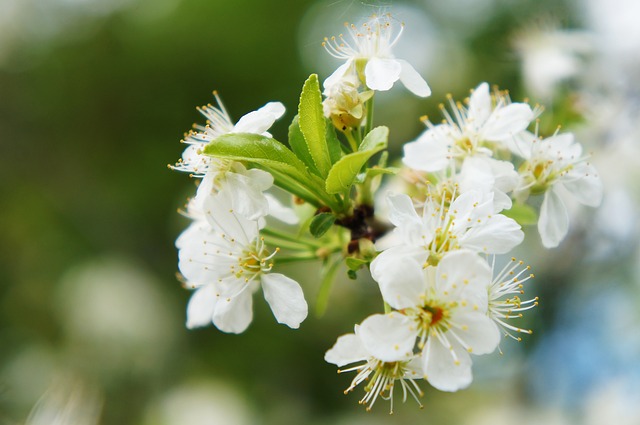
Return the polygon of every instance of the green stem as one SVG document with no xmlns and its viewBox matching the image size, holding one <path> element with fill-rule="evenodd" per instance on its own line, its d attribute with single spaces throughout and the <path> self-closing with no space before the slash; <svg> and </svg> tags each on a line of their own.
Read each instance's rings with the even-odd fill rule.
<svg viewBox="0 0 640 425">
<path fill-rule="evenodd" d="M 358 143 L 354 137 L 352 129 L 350 128 L 349 130 L 344 132 L 345 136 L 347 139 L 352 150 L 352 152 L 356 152 L 358 149 L 359 144 Z"/>
<path fill-rule="evenodd" d="M 373 127 L 373 123 L 374 103 L 374 99 L 375 95 L 370 98 L 370 99 L 366 101 L 366 113 L 367 111 L 366 119 L 364 136 L 365 136 L 370 132 Z"/>
<path fill-rule="evenodd" d="M 286 242 L 290 244 L 294 244 L 308 249 L 310 248 L 314 249 L 321 248 L 325 245 L 318 241 L 303 238 L 271 228 L 264 228 L 260 231 L 264 236 L 274 240 Z"/>
<path fill-rule="evenodd" d="M 295 255 L 283 256 L 279 256 L 274 259 L 277 264 L 282 264 L 298 262 L 303 261 L 317 260 L 319 257 L 315 254 Z"/>
</svg>

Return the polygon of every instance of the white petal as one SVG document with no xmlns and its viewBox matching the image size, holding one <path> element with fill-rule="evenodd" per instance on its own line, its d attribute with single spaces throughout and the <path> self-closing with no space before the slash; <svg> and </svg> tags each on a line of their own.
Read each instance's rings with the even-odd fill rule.
<svg viewBox="0 0 640 425">
<path fill-rule="evenodd" d="M 213 321 L 214 325 L 220 330 L 227 333 L 234 333 L 238 334 L 246 330 L 252 320 L 253 315 L 252 306 L 252 290 L 247 288 L 235 297 L 228 299 L 221 298 L 217 303 L 214 310 Z"/>
<path fill-rule="evenodd" d="M 451 333 L 455 333 L 457 337 L 461 340 L 470 353 L 479 355 L 493 352 L 499 343 L 501 335 L 496 323 L 483 313 L 477 312 L 459 312 L 455 317 L 456 328 L 449 331 Z"/>
<path fill-rule="evenodd" d="M 568 212 L 560 196 L 556 193 L 553 187 L 548 189 L 544 196 L 544 199 L 541 206 L 538 224 L 538 228 L 543 244 L 546 248 L 552 248 L 558 246 L 568 232 L 569 226 L 569 217 Z"/>
<path fill-rule="evenodd" d="M 408 254 L 404 247 L 397 247 L 388 249 L 375 258 L 370 267 L 372 278 L 378 282 L 383 299 L 391 306 L 396 309 L 400 309 L 413 307 L 422 303 L 421 296 L 426 292 L 426 281 L 422 271 L 422 265 Z M 422 250 L 418 247 L 418 251 Z"/>
<path fill-rule="evenodd" d="M 485 81 L 476 87 L 470 97 L 467 119 L 475 129 L 479 129 L 484 124 L 491 113 L 492 108 L 491 97 L 489 91 L 489 86 Z"/>
<path fill-rule="evenodd" d="M 281 274 L 275 273 L 268 273 L 261 276 L 261 281 L 265 298 L 278 322 L 286 325 L 292 328 L 297 329 L 302 321 L 307 317 L 308 311 L 308 307 L 302 290 L 299 284 L 295 281 Z"/>
<path fill-rule="evenodd" d="M 179 260 L 178 265 L 181 274 L 186 278 L 188 286 L 195 287 L 217 281 L 220 276 L 225 270 L 228 263 L 224 258 L 214 257 L 210 255 L 211 251 L 217 249 L 211 245 L 207 246 L 207 239 L 215 241 L 218 236 L 211 228 L 207 230 L 203 228 L 201 232 L 190 232 L 189 237 L 182 238 L 180 242 L 182 245 L 178 253 Z"/>
<path fill-rule="evenodd" d="M 521 103 L 514 103 L 495 110 L 488 119 L 482 129 L 482 136 L 485 140 L 492 141 L 499 141 L 507 139 L 526 129 L 534 117 L 533 111 L 529 105 Z"/>
<path fill-rule="evenodd" d="M 521 227 L 516 221 L 501 214 L 496 214 L 484 219 L 481 225 L 476 225 L 472 227 L 459 238 L 459 242 L 462 247 L 478 252 L 493 254 L 504 254 L 508 252 L 523 241 L 524 233 L 521 229 Z"/>
<path fill-rule="evenodd" d="M 413 169 L 432 172 L 441 170 L 447 167 L 450 162 L 450 158 L 449 148 L 451 141 L 449 134 L 451 130 L 447 125 L 440 125 L 425 131 L 416 141 L 407 143 L 403 146 L 403 156 L 402 160 L 405 165 Z"/>
<path fill-rule="evenodd" d="M 389 206 L 389 219 L 396 227 L 393 232 L 402 244 L 412 246 L 424 246 L 432 240 L 433 236 L 433 231 L 423 225 L 422 219 L 417 213 L 410 197 L 404 194 L 389 194 L 386 199 Z"/>
<path fill-rule="evenodd" d="M 359 337 L 354 334 L 347 334 L 338 338 L 333 347 L 326 352 L 324 359 L 328 362 L 336 365 L 339 367 L 349 364 L 368 359 L 370 356 L 365 349 Z"/>
<path fill-rule="evenodd" d="M 451 342 L 451 346 L 445 347 L 436 337 L 430 336 L 423 351 L 423 366 L 425 373 L 425 379 L 434 387 L 442 391 L 452 392 L 468 387 L 472 381 L 471 359 L 467 351 L 456 342 Z"/>
<path fill-rule="evenodd" d="M 412 357 L 417 334 L 417 330 L 414 321 L 399 313 L 395 312 L 390 314 L 378 314 L 370 316 L 362 322 L 356 333 L 360 338 L 366 350 L 371 356 L 384 362 L 392 362 L 406 360 Z"/>
<path fill-rule="evenodd" d="M 231 239 L 237 240 L 241 245 L 245 246 L 252 242 L 258 235 L 259 227 L 257 222 L 248 218 L 244 215 L 234 211 L 233 202 L 234 195 L 238 195 L 227 188 L 227 190 L 220 191 L 217 195 L 209 197 L 204 201 L 204 206 L 205 216 L 208 222 Z"/>
<path fill-rule="evenodd" d="M 269 215 L 286 224 L 294 225 L 299 223 L 299 218 L 293 209 L 285 206 L 274 196 L 268 193 L 263 194 L 267 200 L 269 207 Z"/>
<path fill-rule="evenodd" d="M 439 298 L 456 302 L 466 301 L 468 308 L 484 313 L 488 307 L 488 297 L 486 288 L 492 279 L 492 273 L 488 264 L 480 256 L 473 252 L 465 250 L 448 252 L 437 265 L 435 278 L 436 282 L 435 288 Z"/>
<path fill-rule="evenodd" d="M 187 319 L 186 326 L 190 329 L 210 325 L 212 321 L 214 311 L 218 298 L 216 294 L 216 290 L 213 284 L 208 284 L 195 291 L 189 301 L 187 308 Z"/>
<path fill-rule="evenodd" d="M 353 62 L 351 59 L 345 63 L 338 67 L 323 83 L 325 97 L 330 93 L 328 93 L 334 85 L 339 83 L 340 81 L 350 69 Z"/>
<path fill-rule="evenodd" d="M 427 97 L 431 95 L 431 90 L 427 83 L 417 71 L 405 60 L 397 60 L 401 66 L 401 71 L 399 77 L 400 80 L 409 91 L 420 97 Z"/>
<path fill-rule="evenodd" d="M 479 190 L 485 192 L 492 192 L 495 184 L 495 178 L 488 162 L 481 157 L 466 157 L 461 168 L 458 181 L 462 192 L 466 192 L 470 190 Z"/>
<path fill-rule="evenodd" d="M 245 115 L 236 123 L 232 132 L 235 133 L 249 133 L 262 134 L 268 130 L 278 118 L 282 116 L 285 110 L 284 105 L 278 102 L 270 102 L 261 108 Z"/>
<path fill-rule="evenodd" d="M 599 206 L 602 201 L 603 193 L 603 185 L 601 180 L 598 176 L 595 167 L 585 163 L 580 163 L 573 167 L 561 181 L 564 186 L 578 202 L 585 205 L 595 207 Z"/>
<path fill-rule="evenodd" d="M 365 74 L 366 84 L 370 89 L 378 91 L 385 91 L 390 89 L 393 85 L 393 83 L 399 79 L 401 71 L 401 65 L 396 59 L 384 59 L 373 57 L 367 63 L 365 69 Z"/>
<path fill-rule="evenodd" d="M 538 138 L 534 134 L 527 131 L 523 131 L 516 134 L 512 137 L 505 139 L 506 146 L 511 152 L 523 158 L 528 160 L 532 158 L 532 153 L 534 146 L 538 145 Z"/>
<path fill-rule="evenodd" d="M 269 204 L 259 186 L 255 185 L 248 177 L 240 174 L 230 172 L 226 174 L 226 180 L 219 192 L 227 192 L 228 196 L 231 200 L 231 209 L 236 213 L 249 220 L 255 220 L 268 214 L 269 210 Z"/>
</svg>

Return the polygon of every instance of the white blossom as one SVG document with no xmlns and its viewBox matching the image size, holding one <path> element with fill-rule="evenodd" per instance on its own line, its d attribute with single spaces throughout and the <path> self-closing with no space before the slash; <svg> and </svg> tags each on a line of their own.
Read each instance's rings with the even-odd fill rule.
<svg viewBox="0 0 640 425">
<path fill-rule="evenodd" d="M 207 119 L 205 126 L 196 126 L 196 131 L 190 131 L 182 142 L 188 145 L 178 163 L 170 167 L 176 170 L 190 173 L 191 176 L 202 178 L 196 197 L 195 202 L 200 204 L 212 194 L 225 190 L 233 194 L 233 208 L 239 213 L 250 219 L 254 219 L 266 215 L 269 211 L 269 203 L 262 192 L 271 187 L 273 183 L 273 177 L 267 172 L 255 169 L 248 170 L 239 162 L 212 157 L 204 154 L 203 149 L 210 143 L 220 136 L 231 133 L 250 133 L 259 134 L 270 137 L 268 130 L 278 118 L 284 114 L 285 110 L 284 106 L 278 102 L 270 102 L 261 108 L 245 115 L 234 125 L 216 92 L 214 92 L 219 107 L 208 105 L 198 109 Z"/>
<path fill-rule="evenodd" d="M 451 113 L 441 104 L 441 110 L 446 120 L 444 124 L 434 125 L 426 118 L 425 122 L 428 128 L 417 140 L 404 145 L 403 163 L 413 169 L 432 172 L 442 170 L 448 167 L 451 161 L 461 162 L 465 158 L 471 156 L 492 156 L 496 144 L 500 144 L 527 128 L 535 115 L 530 106 L 523 103 L 511 103 L 509 97 L 498 92 L 493 100 L 487 83 L 481 83 L 472 93 L 467 107 L 455 102 L 449 97 Z"/>
<path fill-rule="evenodd" d="M 526 160 L 518 169 L 522 177 L 522 183 L 518 190 L 522 196 L 530 194 L 544 194 L 538 224 L 538 229 L 544 246 L 550 248 L 558 246 L 569 231 L 569 216 L 564 199 L 572 198 L 585 205 L 595 207 L 601 203 L 603 192 L 603 185 L 595 169 L 583 154 L 581 145 L 575 141 L 572 133 L 557 134 L 545 139 L 540 139 L 529 132 L 521 135 L 510 148 Z"/>
<path fill-rule="evenodd" d="M 439 204 L 429 199 L 423 204 L 421 216 L 417 213 L 411 198 L 405 194 L 389 195 L 387 199 L 389 206 L 389 219 L 396 227 L 393 232 L 393 245 L 378 255 L 371 264 L 371 272 L 374 278 L 380 273 L 384 273 L 389 264 L 405 256 L 410 256 L 422 264 L 436 264 L 446 252 L 461 249 L 490 254 L 500 254 L 508 252 L 523 241 L 524 234 L 516 221 L 501 214 L 494 214 L 493 198 L 491 194 L 486 194 L 476 190 L 471 190 L 455 198 L 447 208 L 443 202 Z"/>
<path fill-rule="evenodd" d="M 357 371 L 357 375 L 352 381 L 345 394 L 351 391 L 362 382 L 367 382 L 364 388 L 366 394 L 359 402 L 366 405 L 368 411 L 372 408 L 378 397 L 390 400 L 390 413 L 393 413 L 393 399 L 396 380 L 400 383 L 403 393 L 403 403 L 409 393 L 421 405 L 417 397 L 424 395 L 414 380 L 421 379 L 423 374 L 419 363 L 413 353 L 416 338 L 415 334 L 410 328 L 410 319 L 398 313 L 392 313 L 387 315 L 373 315 L 364 320 L 360 326 L 356 325 L 354 334 L 347 334 L 339 337 L 336 343 L 325 355 L 325 360 L 340 367 L 356 363 L 361 364 L 345 369 L 340 369 L 338 373 Z"/>
<path fill-rule="evenodd" d="M 347 40 L 343 35 L 337 37 L 325 38 L 323 45 L 331 56 L 347 61 L 335 70 L 333 74 L 325 80 L 324 87 L 328 88 L 342 80 L 345 75 L 357 75 L 369 89 L 377 91 L 385 91 L 390 89 L 396 81 L 400 80 L 408 90 L 417 95 L 423 97 L 429 96 L 431 91 L 427 83 L 409 63 L 393 56 L 392 49 L 399 39 L 403 31 L 404 25 L 400 23 L 400 30 L 395 31 L 393 19 L 388 15 L 378 16 L 374 15 L 363 25 L 361 31 L 354 25 L 345 24 L 351 40 Z"/>
<path fill-rule="evenodd" d="M 301 288 L 297 282 L 279 273 L 271 273 L 273 258 L 279 249 L 270 251 L 259 234 L 260 221 L 250 220 L 232 210 L 228 194 L 224 193 L 214 197 L 209 197 L 204 203 L 204 214 L 207 222 L 196 221 L 179 237 L 179 267 L 187 286 L 196 290 L 189 303 L 187 314 L 187 324 L 189 328 L 204 326 L 211 322 L 223 332 L 242 333 L 252 321 L 252 295 L 261 285 L 267 301 L 278 322 L 296 329 L 306 317 L 308 308 Z"/>
<path fill-rule="evenodd" d="M 466 387 L 472 382 L 471 361 L 470 354 L 487 354 L 493 352 L 499 343 L 500 335 L 497 325 L 487 316 L 488 306 L 487 282 L 491 282 L 491 270 L 486 262 L 476 254 L 466 249 L 447 253 L 437 265 L 425 267 L 413 258 L 409 257 L 398 258 L 396 262 L 388 264 L 385 270 L 374 275 L 386 303 L 412 320 L 409 328 L 418 339 L 418 346 L 421 350 L 421 359 L 425 379 L 436 388 L 445 391 L 456 391 Z"/>
</svg>

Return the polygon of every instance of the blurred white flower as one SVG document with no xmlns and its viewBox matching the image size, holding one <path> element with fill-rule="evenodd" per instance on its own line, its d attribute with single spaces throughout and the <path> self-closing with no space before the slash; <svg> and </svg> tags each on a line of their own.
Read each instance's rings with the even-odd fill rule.
<svg viewBox="0 0 640 425">
<path fill-rule="evenodd" d="M 145 416 L 144 424 L 155 425 L 209 425 L 213 424 L 236 425 L 248 425 L 257 423 L 250 406 L 238 391 L 230 385 L 223 382 L 209 381 L 197 381 L 185 383 L 164 393 L 150 405 Z"/>
<path fill-rule="evenodd" d="M 522 59 L 522 71 L 528 92 L 533 95 L 545 98 L 551 98 L 555 92 L 558 84 L 579 74 L 585 65 L 581 56 L 593 51 L 593 39 L 589 33 L 581 31 L 574 31 L 551 29 L 539 29 L 529 28 L 518 35 L 514 42 L 516 48 Z"/>
<path fill-rule="evenodd" d="M 64 330 L 69 339 L 67 346 L 71 358 L 83 359 L 77 364 L 90 363 L 93 371 L 104 372 L 107 379 L 112 379 L 120 371 L 127 373 L 148 373 L 163 363 L 169 347 L 173 344 L 179 327 L 174 327 L 175 319 L 166 299 L 160 289 L 162 285 L 140 267 L 126 260 L 115 258 L 103 258 L 94 260 L 71 269 L 62 280 L 57 296 L 57 306 Z"/>
<path fill-rule="evenodd" d="M 55 382 L 42 397 L 31 412 L 26 422 L 26 425 L 97 425 L 99 422 L 101 406 L 102 403 L 96 390 L 88 388 L 87 386 L 67 378 Z"/>
</svg>

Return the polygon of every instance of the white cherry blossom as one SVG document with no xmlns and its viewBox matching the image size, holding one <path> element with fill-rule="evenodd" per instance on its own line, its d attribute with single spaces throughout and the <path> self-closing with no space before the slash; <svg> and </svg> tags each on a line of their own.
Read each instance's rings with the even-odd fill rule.
<svg viewBox="0 0 640 425">
<path fill-rule="evenodd" d="M 359 29 L 354 25 L 345 24 L 351 40 L 347 40 L 343 35 L 337 37 L 325 38 L 323 45 L 331 56 L 347 61 L 335 70 L 333 74 L 324 81 L 325 90 L 338 83 L 347 75 L 357 75 L 369 89 L 377 91 L 385 91 L 390 89 L 396 81 L 400 80 L 408 90 L 421 97 L 426 97 L 430 95 L 431 91 L 427 83 L 407 61 L 394 58 L 392 50 L 403 32 L 404 24 L 400 24 L 400 29 L 396 31 L 397 26 L 394 27 L 394 22 L 390 15 L 378 16 L 374 15 Z"/>
<path fill-rule="evenodd" d="M 277 321 L 295 329 L 306 318 L 308 309 L 302 290 L 297 282 L 279 273 L 271 273 L 273 258 L 279 249 L 270 251 L 259 234 L 260 225 L 258 221 L 250 220 L 232 210 L 227 193 L 214 197 L 209 197 L 203 204 L 206 223 L 198 219 L 178 238 L 179 258 L 179 268 L 186 282 L 186 286 L 196 290 L 189 303 L 187 314 L 187 324 L 189 328 L 204 326 L 211 322 L 223 332 L 239 333 L 245 331 L 252 319 L 252 295 L 261 285 L 265 297 Z"/>
<path fill-rule="evenodd" d="M 507 95 L 498 93 L 493 100 L 487 83 L 482 83 L 472 92 L 467 108 L 449 98 L 451 113 L 441 104 L 441 110 L 446 120 L 444 124 L 436 125 L 425 119 L 428 129 L 415 141 L 405 144 L 403 160 L 404 164 L 413 169 L 432 172 L 447 168 L 452 160 L 459 162 L 470 156 L 492 156 L 496 144 L 500 145 L 527 128 L 536 115 L 529 105 L 522 103 L 511 103 Z"/>
<path fill-rule="evenodd" d="M 575 141 L 572 133 L 557 134 L 545 139 L 540 139 L 529 133 L 525 133 L 511 145 L 511 149 L 526 160 L 519 168 L 522 179 L 521 186 L 517 189 L 521 196 L 544 193 L 538 224 L 538 229 L 544 246 L 550 248 L 558 246 L 569 231 L 569 216 L 564 199 L 572 198 L 585 205 L 595 207 L 601 204 L 603 193 L 603 185 L 594 166 L 587 162 L 587 158 L 582 152 L 582 145 Z"/>
<path fill-rule="evenodd" d="M 411 329 L 411 320 L 405 316 L 398 313 L 393 313 L 386 315 L 373 315 L 364 320 L 360 326 L 356 325 L 354 334 L 347 334 L 339 337 L 336 343 L 325 355 L 325 360 L 340 367 L 351 364 L 361 363 L 346 369 L 340 369 L 339 373 L 357 371 L 357 375 L 352 381 L 345 394 L 351 391 L 360 383 L 367 382 L 364 388 L 366 394 L 359 402 L 366 405 L 368 411 L 372 408 L 378 397 L 390 400 L 390 413 L 393 413 L 393 400 L 396 381 L 400 383 L 403 393 L 403 403 L 409 393 L 421 406 L 418 396 L 424 395 L 414 380 L 421 379 L 423 374 L 419 363 L 413 353 L 416 337 L 415 333 Z"/>
<path fill-rule="evenodd" d="M 409 328 L 418 339 L 418 346 L 421 350 L 421 360 L 425 378 L 432 386 L 443 391 L 456 391 L 466 387 L 472 382 L 471 361 L 470 354 L 487 354 L 494 351 L 500 341 L 500 333 L 496 324 L 487 316 L 488 306 L 487 282 L 491 282 L 491 270 L 486 262 L 475 253 L 467 250 L 448 252 L 436 266 L 424 266 L 413 258 L 407 257 L 398 258 L 396 262 L 388 265 L 386 269 L 374 275 L 385 301 L 413 321 Z"/>
<path fill-rule="evenodd" d="M 429 199 L 423 204 L 421 217 L 417 212 L 410 197 L 404 194 L 389 195 L 387 199 L 389 206 L 389 220 L 396 226 L 392 235 L 393 244 L 377 256 L 371 264 L 371 272 L 375 280 L 380 273 L 384 273 L 390 264 L 405 256 L 410 256 L 422 264 L 436 264 L 446 252 L 461 249 L 490 254 L 499 254 L 506 253 L 522 242 L 524 235 L 519 224 L 512 219 L 500 214 L 494 214 L 493 196 L 474 189 L 455 198 L 448 207 L 444 207 L 444 201 L 439 204 Z"/>
</svg>

